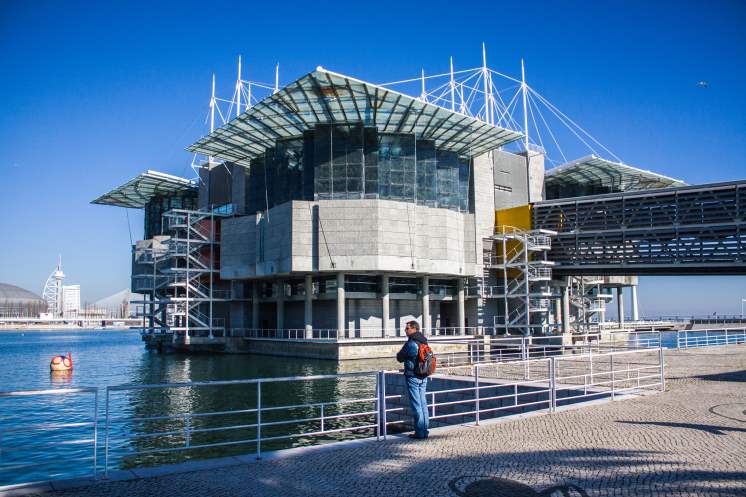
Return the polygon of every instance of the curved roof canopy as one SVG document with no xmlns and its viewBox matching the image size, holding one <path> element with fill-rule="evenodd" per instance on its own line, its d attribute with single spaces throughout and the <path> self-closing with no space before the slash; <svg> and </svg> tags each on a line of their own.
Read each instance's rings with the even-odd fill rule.
<svg viewBox="0 0 746 497">
<path fill-rule="evenodd" d="M 15 304 L 45 304 L 44 300 L 39 296 L 29 291 L 14 285 L 4 283 L 0 283 L 0 304 L 4 305 Z"/>
<path fill-rule="evenodd" d="M 685 182 L 649 171 L 637 168 L 620 163 L 607 160 L 594 155 L 590 155 L 545 171 L 545 185 L 561 187 L 579 185 L 601 185 L 608 188 L 612 191 L 628 191 L 643 190 L 681 186 L 686 186 Z"/>
<path fill-rule="evenodd" d="M 153 197 L 165 195 L 169 196 L 176 193 L 192 191 L 197 192 L 198 186 L 194 181 L 164 173 L 148 170 L 122 185 L 95 199 L 90 203 L 131 208 L 143 208 Z"/>
<path fill-rule="evenodd" d="M 279 140 L 301 136 L 305 131 L 313 130 L 316 124 L 329 123 L 361 123 L 378 128 L 379 132 L 394 133 L 414 133 L 418 138 L 435 140 L 435 147 L 472 157 L 522 138 L 521 133 L 491 125 L 482 121 L 389 89 L 319 68 L 281 89 L 213 132 L 188 147 L 189 151 L 223 159 L 244 166 L 250 166 L 250 160 L 261 155 Z"/>
</svg>

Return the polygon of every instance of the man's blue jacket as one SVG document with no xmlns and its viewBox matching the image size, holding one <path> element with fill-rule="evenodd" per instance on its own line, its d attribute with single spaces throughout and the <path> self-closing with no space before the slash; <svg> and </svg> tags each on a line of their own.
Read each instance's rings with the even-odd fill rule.
<svg viewBox="0 0 746 497">
<path fill-rule="evenodd" d="M 396 356 L 397 361 L 404 364 L 404 372 L 405 376 L 416 376 L 414 372 L 415 366 L 417 359 L 419 347 L 419 343 L 426 344 L 428 343 L 426 338 L 419 331 L 407 337 L 408 339 Z"/>
</svg>

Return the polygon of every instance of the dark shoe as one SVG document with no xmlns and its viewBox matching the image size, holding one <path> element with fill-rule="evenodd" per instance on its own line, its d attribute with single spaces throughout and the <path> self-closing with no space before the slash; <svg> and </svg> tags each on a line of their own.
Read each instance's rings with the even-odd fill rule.
<svg viewBox="0 0 746 497">
<path fill-rule="evenodd" d="M 428 437 L 420 437 L 415 434 L 410 434 L 409 433 L 408 438 L 415 439 L 417 439 L 422 440 L 420 439 L 425 439 Z"/>
</svg>

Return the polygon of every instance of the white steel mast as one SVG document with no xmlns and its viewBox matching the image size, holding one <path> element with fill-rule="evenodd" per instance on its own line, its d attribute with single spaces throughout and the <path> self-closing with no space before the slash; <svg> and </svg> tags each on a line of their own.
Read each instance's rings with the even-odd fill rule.
<svg viewBox="0 0 746 497">
<path fill-rule="evenodd" d="M 489 72 L 487 67 L 486 56 L 486 47 L 483 41 L 482 48 L 483 64 L 482 68 L 483 88 L 484 92 L 485 110 L 485 120 L 488 124 L 492 124 L 491 109 L 491 88 L 489 76 Z"/>
<path fill-rule="evenodd" d="M 525 148 L 528 156 L 529 144 L 528 114 L 527 109 L 527 88 L 525 76 L 525 68 L 524 61 L 525 60 L 521 59 L 521 86 L 522 94 L 523 112 Z"/>
<path fill-rule="evenodd" d="M 451 55 L 450 60 L 450 87 L 451 107 L 451 111 L 454 112 L 455 110 L 455 86 L 454 75 L 453 62 L 453 58 Z"/>
<path fill-rule="evenodd" d="M 275 80 L 274 93 L 277 93 L 279 90 L 279 61 L 276 65 L 275 76 Z"/>
<path fill-rule="evenodd" d="M 240 116 L 241 110 L 241 94 L 242 90 L 241 67 L 241 54 L 238 57 L 238 67 L 236 87 L 236 117 Z"/>
</svg>

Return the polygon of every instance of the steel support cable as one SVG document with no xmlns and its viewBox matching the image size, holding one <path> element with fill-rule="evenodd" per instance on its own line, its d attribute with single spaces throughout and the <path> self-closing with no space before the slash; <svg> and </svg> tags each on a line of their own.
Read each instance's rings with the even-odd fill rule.
<svg viewBox="0 0 746 497">
<path fill-rule="evenodd" d="M 542 113 L 539 105 L 535 103 L 537 112 L 539 115 L 543 123 L 563 159 L 564 163 L 567 163 L 568 161 L 554 134 L 551 129 L 547 122 Z M 529 101 L 533 101 L 531 100 L 535 98 L 529 92 L 528 96 Z"/>
<path fill-rule="evenodd" d="M 530 87 L 527 87 L 529 91 L 535 94 L 540 100 L 544 104 L 557 115 L 558 114 L 560 115 L 579 130 L 583 133 L 595 143 L 602 148 L 620 162 L 623 160 L 596 139 L 589 133 L 561 111 L 555 106 L 540 94 Z M 592 149 L 585 141 L 581 139 L 588 146 Z"/>
<path fill-rule="evenodd" d="M 527 99 L 527 106 L 529 110 L 529 114 L 536 130 L 537 136 L 541 147 L 546 153 L 546 149 L 543 143 L 543 139 L 541 133 L 537 124 L 535 118 L 530 99 Z M 527 152 L 528 154 L 528 149 Z"/>
</svg>

